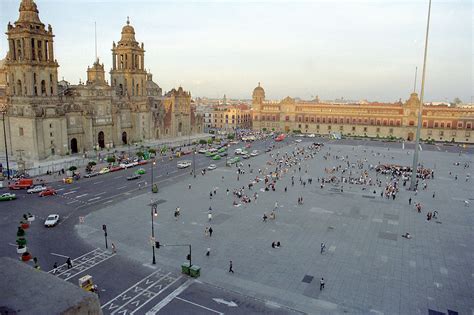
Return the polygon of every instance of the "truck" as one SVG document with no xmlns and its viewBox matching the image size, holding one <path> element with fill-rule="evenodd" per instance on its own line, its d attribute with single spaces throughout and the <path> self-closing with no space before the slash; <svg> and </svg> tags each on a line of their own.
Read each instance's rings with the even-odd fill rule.
<svg viewBox="0 0 474 315">
<path fill-rule="evenodd" d="M 33 187 L 33 179 L 19 179 L 19 180 L 8 186 L 10 190 L 27 189 Z"/>
</svg>

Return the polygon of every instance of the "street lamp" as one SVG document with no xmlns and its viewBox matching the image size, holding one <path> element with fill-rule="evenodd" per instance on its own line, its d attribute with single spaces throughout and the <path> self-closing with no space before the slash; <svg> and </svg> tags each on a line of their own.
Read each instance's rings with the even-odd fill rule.
<svg viewBox="0 0 474 315">
<path fill-rule="evenodd" d="M 151 234 L 152 240 L 152 252 L 153 256 L 152 260 L 152 264 L 156 264 L 155 249 L 155 244 L 154 225 L 154 217 L 157 217 L 158 215 L 157 210 L 157 206 L 156 202 L 153 202 L 149 205 L 151 205 L 151 213 L 152 231 L 152 236 Z"/>
<path fill-rule="evenodd" d="M 154 160 L 151 167 L 151 189 L 153 193 L 154 182 L 154 178 L 153 171 L 155 164 L 156 166 L 156 161 Z"/>
<path fill-rule="evenodd" d="M 415 150 L 413 158 L 412 172 L 411 176 L 410 189 L 412 191 L 416 189 L 416 185 L 418 162 L 419 150 L 420 142 L 420 138 L 422 119 L 423 102 L 426 65 L 427 52 L 428 40 L 429 28 L 430 18 L 431 4 L 431 0 L 429 0 L 428 14 L 426 32 L 424 53 L 424 57 L 422 75 L 422 79 L 420 97 L 420 102 L 418 116 L 418 121 L 416 133 L 416 137 Z"/>
<path fill-rule="evenodd" d="M 5 118 L 5 114 L 7 110 L 7 105 L 5 104 L 0 104 L 0 110 L 2 114 L 3 126 L 4 137 L 5 153 L 7 168 L 7 179 L 10 180 L 10 173 L 9 162 L 8 153 L 7 140 L 6 131 Z"/>
<path fill-rule="evenodd" d="M 193 153 L 192 152 L 193 156 L 193 174 L 194 178 L 196 178 L 195 165 L 195 160 L 196 150 L 196 146 L 194 146 Z"/>
</svg>

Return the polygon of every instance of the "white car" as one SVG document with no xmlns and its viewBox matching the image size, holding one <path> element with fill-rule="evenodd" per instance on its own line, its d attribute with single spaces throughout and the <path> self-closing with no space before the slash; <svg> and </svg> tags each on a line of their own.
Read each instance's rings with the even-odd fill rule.
<svg viewBox="0 0 474 315">
<path fill-rule="evenodd" d="M 38 193 L 47 189 L 47 187 L 46 186 L 38 185 L 37 185 L 32 188 L 28 189 L 27 192 L 29 194 Z"/>
<path fill-rule="evenodd" d="M 192 165 L 193 164 L 189 161 L 182 161 L 178 163 L 177 162 L 177 166 L 179 169 L 186 168 Z"/>
<path fill-rule="evenodd" d="M 208 151 L 205 149 L 201 149 L 197 151 L 199 152 L 197 153 L 204 154 Z"/>
<path fill-rule="evenodd" d="M 50 214 L 46 219 L 44 223 L 45 227 L 52 227 L 58 224 L 59 220 L 59 215 L 57 214 Z"/>
<path fill-rule="evenodd" d="M 309 134 L 308 137 L 311 138 L 315 138 L 315 134 Z"/>
<path fill-rule="evenodd" d="M 217 168 L 218 167 L 214 164 L 210 164 L 207 168 L 209 170 L 213 170 Z"/>
<path fill-rule="evenodd" d="M 235 150 L 234 153 L 238 155 L 241 154 L 242 154 L 243 150 L 239 148 Z"/>
<path fill-rule="evenodd" d="M 299 143 L 303 141 L 301 139 L 297 139 L 296 138 L 295 142 Z"/>
<path fill-rule="evenodd" d="M 252 156 L 256 156 L 260 153 L 256 150 L 253 150 L 250 154 Z"/>
<path fill-rule="evenodd" d="M 215 148 L 211 148 L 207 151 L 212 153 L 214 152 L 216 152 L 219 151 Z"/>
</svg>

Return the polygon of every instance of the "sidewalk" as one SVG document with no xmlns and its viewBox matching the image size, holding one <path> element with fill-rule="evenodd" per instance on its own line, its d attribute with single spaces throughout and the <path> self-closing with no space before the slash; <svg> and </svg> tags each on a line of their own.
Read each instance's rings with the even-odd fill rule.
<svg viewBox="0 0 474 315">
<path fill-rule="evenodd" d="M 143 147 L 147 147 L 156 148 L 165 145 L 172 148 L 190 144 L 201 139 L 208 139 L 213 135 L 204 133 L 191 136 L 186 136 L 170 139 L 162 139 L 128 145 L 118 146 L 114 148 L 97 151 L 87 151 L 83 154 L 78 154 L 67 156 L 57 156 L 41 161 L 28 161 L 26 164 L 26 172 L 33 177 L 45 175 L 49 171 L 54 174 L 56 174 L 63 169 L 68 170 L 70 166 L 75 166 L 79 169 L 86 166 L 89 161 L 96 161 L 97 165 L 108 164 L 106 163 L 100 163 L 109 155 L 122 152 L 137 152 Z M 17 161 L 10 156 L 10 169 L 14 170 L 18 170 Z M 0 161 L 6 169 L 5 156 L 0 157 Z M 61 179 L 65 175 L 60 175 Z"/>
</svg>

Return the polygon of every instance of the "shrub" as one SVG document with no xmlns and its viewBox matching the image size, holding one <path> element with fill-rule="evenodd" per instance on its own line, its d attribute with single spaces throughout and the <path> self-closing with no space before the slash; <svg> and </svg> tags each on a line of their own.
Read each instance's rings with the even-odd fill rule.
<svg viewBox="0 0 474 315">
<path fill-rule="evenodd" d="M 199 142 L 199 144 L 205 144 L 208 142 L 204 139 L 200 139 Z"/>
<path fill-rule="evenodd" d="M 211 138 L 207 140 L 208 145 L 209 144 L 212 144 L 213 143 L 213 139 Z"/>
<path fill-rule="evenodd" d="M 95 166 L 96 164 L 96 162 L 94 161 L 90 161 L 89 163 L 88 161 L 88 166 Z"/>
<path fill-rule="evenodd" d="M 114 163 L 116 160 L 117 159 L 113 156 L 109 156 L 108 158 L 107 156 L 107 163 Z"/>
<path fill-rule="evenodd" d="M 70 170 L 71 172 L 77 170 L 77 167 L 73 165 L 74 166 L 70 166 L 69 168 L 69 172 Z"/>
<path fill-rule="evenodd" d="M 227 137 L 227 139 L 231 140 L 235 138 L 235 135 L 233 134 L 228 134 Z"/>
<path fill-rule="evenodd" d="M 263 132 L 267 131 L 267 128 L 262 128 L 262 131 L 265 131 Z"/>
<path fill-rule="evenodd" d="M 148 148 L 148 152 L 152 154 L 156 154 L 156 150 L 154 148 L 150 148 L 149 150 Z"/>
<path fill-rule="evenodd" d="M 140 151 L 139 151 L 136 153 L 137 157 L 143 158 L 144 154 L 144 152 Z"/>
</svg>

